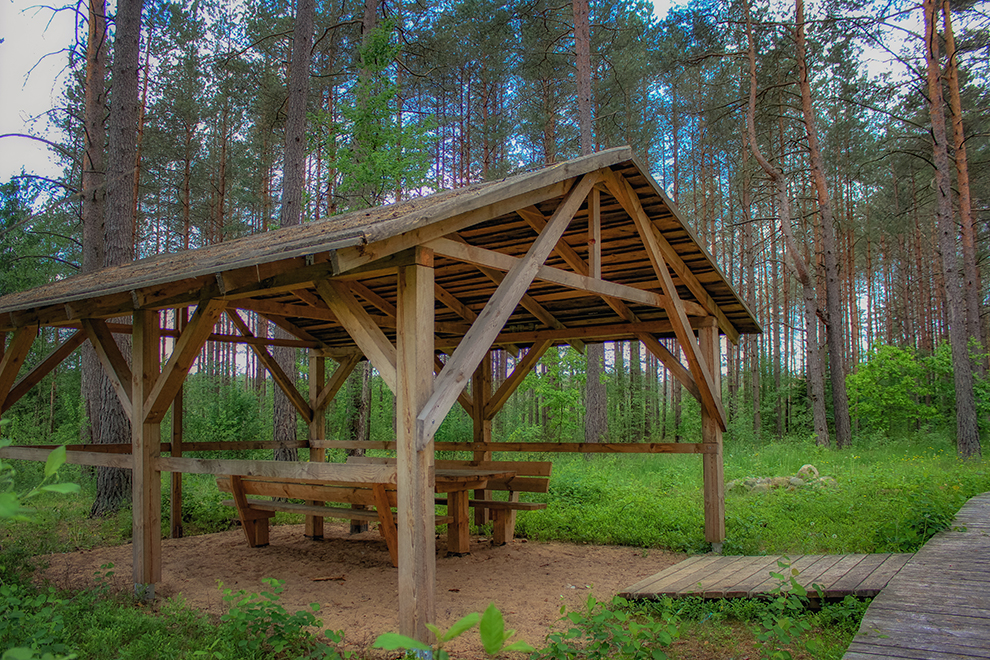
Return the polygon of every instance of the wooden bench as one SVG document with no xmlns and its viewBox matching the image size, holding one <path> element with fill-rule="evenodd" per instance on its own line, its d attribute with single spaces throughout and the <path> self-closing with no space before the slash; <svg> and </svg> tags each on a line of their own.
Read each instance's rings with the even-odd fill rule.
<svg viewBox="0 0 990 660">
<path fill-rule="evenodd" d="M 546 509 L 546 503 L 520 501 L 520 492 L 548 493 L 552 462 L 522 461 L 492 461 L 436 460 L 435 469 L 487 469 L 513 472 L 515 476 L 505 480 L 488 481 L 485 491 L 503 491 L 508 493 L 508 500 L 482 499 L 469 499 L 469 506 L 477 510 L 487 510 L 491 512 L 493 524 L 493 544 L 503 545 L 513 538 L 516 521 L 516 512 Z M 395 459 L 390 457 L 349 457 L 346 462 L 361 464 L 394 464 Z M 448 498 L 440 496 L 435 499 L 437 504 L 448 505 Z"/>
<path fill-rule="evenodd" d="M 397 534 L 392 508 L 396 506 L 395 484 L 330 482 L 235 475 L 217 477 L 218 489 L 233 494 L 233 499 L 223 501 L 225 505 L 236 506 L 249 546 L 260 547 L 269 545 L 269 520 L 279 511 L 302 514 L 319 518 L 337 518 L 346 520 L 379 523 L 379 530 L 387 545 L 393 565 L 397 566 Z M 257 496 L 306 500 L 302 503 L 257 499 Z M 436 524 L 447 524 L 453 519 L 449 516 L 437 516 Z M 326 502 L 348 504 L 352 507 L 326 506 Z"/>
</svg>

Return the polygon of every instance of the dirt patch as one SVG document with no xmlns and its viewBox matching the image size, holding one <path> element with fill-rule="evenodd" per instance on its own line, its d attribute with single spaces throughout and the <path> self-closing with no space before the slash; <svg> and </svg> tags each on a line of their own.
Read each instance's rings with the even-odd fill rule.
<svg viewBox="0 0 990 660">
<path fill-rule="evenodd" d="M 181 595 L 189 605 L 216 615 L 225 611 L 217 582 L 227 588 L 257 592 L 263 588 L 262 578 L 276 578 L 286 583 L 281 602 L 290 612 L 305 608 L 311 603 L 320 603 L 320 617 L 325 628 L 344 631 L 349 646 L 366 649 L 380 633 L 397 630 L 397 572 L 379 535 L 374 531 L 352 536 L 345 525 L 328 523 L 323 541 L 305 539 L 302 525 L 274 526 L 269 547 L 249 548 L 240 529 L 176 540 L 162 540 L 162 580 L 156 592 L 161 599 Z M 618 591 L 683 559 L 681 554 L 625 547 L 529 542 L 519 538 L 504 546 L 494 548 L 488 538 L 472 537 L 470 556 L 446 558 L 446 539 L 440 536 L 437 540 L 437 622 L 444 628 L 471 611 L 482 611 L 492 601 L 503 611 L 508 627 L 517 629 L 517 636 L 538 647 L 560 615 L 561 604 L 576 609 L 592 592 L 599 600 L 609 600 Z M 117 587 L 127 589 L 130 582 L 132 546 L 126 545 L 51 556 L 43 577 L 64 588 L 90 587 L 102 564 L 112 563 Z M 471 642 L 450 647 L 462 657 L 471 657 L 478 648 L 476 633 L 471 633 Z"/>
</svg>

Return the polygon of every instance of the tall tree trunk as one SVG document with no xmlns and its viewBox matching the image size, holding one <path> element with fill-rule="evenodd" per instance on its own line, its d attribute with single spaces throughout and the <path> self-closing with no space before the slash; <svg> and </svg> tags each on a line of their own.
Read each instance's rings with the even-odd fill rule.
<svg viewBox="0 0 990 660">
<path fill-rule="evenodd" d="M 84 109 L 85 143 L 81 185 L 82 254 L 81 273 L 90 273 L 102 267 L 104 256 L 104 241 L 103 230 L 106 196 L 105 157 L 106 139 L 106 72 L 107 40 L 105 0 L 90 0 L 89 7 Z M 100 437 L 99 419 L 102 367 L 92 345 L 88 342 L 82 347 L 81 360 L 82 382 L 85 413 L 80 430 L 81 443 L 98 442 Z"/>
<path fill-rule="evenodd" d="M 757 144 L 755 125 L 755 111 L 757 91 L 756 60 L 749 5 L 744 3 L 748 44 L 750 85 L 747 120 L 750 148 L 757 161 L 774 183 L 775 187 L 781 228 L 797 279 L 802 285 L 805 313 L 807 347 L 806 354 L 808 395 L 812 405 L 816 443 L 822 447 L 830 444 L 825 405 L 824 386 L 820 360 L 820 348 L 817 339 L 817 303 L 815 287 L 802 256 L 797 248 L 792 234 L 789 201 L 786 178 L 764 158 Z"/>
<path fill-rule="evenodd" d="M 808 139 L 810 167 L 817 195 L 818 205 L 822 222 L 821 235 L 825 276 L 825 300 L 826 339 L 828 347 L 831 386 L 836 437 L 836 444 L 840 449 L 851 446 L 851 426 L 845 380 L 845 346 L 841 302 L 841 286 L 836 252 L 837 248 L 834 216 L 822 159 L 812 101 L 806 55 L 805 21 L 803 0 L 796 0 L 797 39 L 796 47 L 803 117 Z"/>
<path fill-rule="evenodd" d="M 306 114 L 310 84 L 310 69 L 315 8 L 315 0 L 298 0 L 293 34 L 292 57 L 287 78 L 288 94 L 288 104 L 286 117 L 282 199 L 280 211 L 280 227 L 299 225 L 302 220 L 302 208 L 306 171 Z M 296 412 L 283 391 L 277 386 L 274 390 L 273 440 L 279 444 L 274 451 L 275 460 L 295 461 L 298 457 L 297 449 L 288 445 L 296 441 Z M 277 347 L 272 353 L 281 368 L 294 382 L 298 373 L 295 348 Z M 288 333 L 276 328 L 276 336 L 289 338 Z"/>
<path fill-rule="evenodd" d="M 581 156 L 591 154 L 594 150 L 591 109 L 592 94 L 591 81 L 589 0 L 574 0 L 573 6 L 577 77 L 576 77 Z M 604 356 L 604 343 L 588 343 L 586 347 L 585 442 L 601 442 L 608 434 L 607 412 L 608 408 L 607 397 L 602 375 Z"/>
<path fill-rule="evenodd" d="M 950 0 L 942 0 L 942 9 L 947 62 L 946 72 L 952 116 L 953 138 L 959 200 L 959 209 L 961 228 L 967 327 L 969 335 L 984 351 L 987 345 L 982 326 L 980 312 L 982 293 L 981 278 L 976 256 L 976 233 L 973 219 L 971 194 L 958 71 L 958 55 L 952 26 Z M 981 358 L 977 362 L 978 373 L 986 374 L 987 361 Z"/>
<path fill-rule="evenodd" d="M 106 178 L 107 201 L 104 228 L 104 266 L 117 266 L 133 260 L 131 221 L 135 202 L 133 182 L 136 159 L 136 140 L 140 104 L 138 78 L 143 0 L 120 0 L 117 6 L 112 73 L 112 96 L 109 117 L 107 169 Z M 98 441 L 110 444 L 128 444 L 131 439 L 130 423 L 108 378 L 104 374 L 101 378 L 100 435 Z M 114 513 L 130 495 L 131 471 L 114 468 L 99 468 L 97 474 L 97 494 L 91 510 L 92 517 Z M 129 337 L 121 336 L 116 339 L 125 357 L 131 353 Z"/>
<path fill-rule="evenodd" d="M 936 30 L 938 5 L 936 0 L 924 0 L 923 7 L 925 30 L 925 55 L 932 127 L 937 223 L 945 292 L 945 299 L 954 376 L 957 420 L 957 454 L 963 458 L 980 456 L 981 450 L 975 404 L 972 363 L 969 355 L 966 313 L 957 261 L 956 231 L 951 196 L 951 181 L 939 59 L 939 38 Z"/>
</svg>

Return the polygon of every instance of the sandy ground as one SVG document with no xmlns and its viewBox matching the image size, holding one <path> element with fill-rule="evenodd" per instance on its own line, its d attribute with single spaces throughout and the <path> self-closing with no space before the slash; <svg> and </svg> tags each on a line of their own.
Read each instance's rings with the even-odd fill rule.
<svg viewBox="0 0 990 660">
<path fill-rule="evenodd" d="M 397 572 L 390 563 L 384 542 L 375 531 L 350 536 L 344 523 L 327 524 L 324 541 L 305 539 L 302 525 L 278 526 L 271 530 L 271 545 L 263 548 L 249 548 L 240 528 L 225 532 L 162 542 L 163 574 L 156 595 L 164 599 L 181 594 L 189 605 L 217 615 L 225 611 L 218 582 L 227 588 L 257 592 L 263 589 L 262 578 L 276 578 L 285 582 L 282 604 L 291 612 L 319 602 L 323 627 L 344 632 L 349 648 L 368 648 L 380 632 L 397 631 Z M 472 611 L 482 611 L 492 601 L 502 610 L 508 627 L 518 629 L 517 637 L 538 647 L 559 617 L 561 604 L 577 609 L 591 593 L 600 600 L 608 600 L 620 590 L 681 560 L 684 556 L 661 551 L 622 547 L 530 542 L 519 538 L 502 547 L 493 547 L 488 538 L 473 537 L 470 556 L 446 557 L 446 537 L 437 538 L 437 615 L 443 628 Z M 113 563 L 115 587 L 129 589 L 132 546 L 127 545 L 51 556 L 44 577 L 59 586 L 75 588 L 90 586 L 101 565 Z M 461 657 L 473 657 L 480 648 L 474 631 L 467 641 L 449 647 Z"/>
</svg>

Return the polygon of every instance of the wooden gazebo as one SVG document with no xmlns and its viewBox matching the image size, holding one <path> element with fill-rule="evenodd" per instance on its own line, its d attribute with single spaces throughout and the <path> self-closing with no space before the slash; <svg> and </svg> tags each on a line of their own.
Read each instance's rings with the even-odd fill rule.
<svg viewBox="0 0 990 660">
<path fill-rule="evenodd" d="M 161 255 L 0 298 L 0 331 L 10 336 L 0 361 L 0 411 L 4 411 L 84 341 L 91 341 L 132 423 L 132 443 L 110 452 L 105 445 L 76 446 L 67 453 L 70 462 L 133 470 L 134 587 L 150 594 L 161 575 L 160 502 L 161 472 L 264 475 L 289 478 L 397 484 L 399 619 L 402 633 L 427 639 L 425 623 L 434 621 L 435 559 L 433 475 L 435 430 L 458 401 L 475 421 L 472 442 L 444 443 L 443 448 L 473 451 L 479 460 L 503 450 L 691 452 L 703 456 L 706 539 L 716 545 L 725 540 L 722 441 L 726 418 L 720 395 L 720 334 L 735 342 L 741 334 L 761 331 L 755 319 L 653 179 L 628 148 L 617 148 L 521 175 L 174 254 Z M 639 339 L 701 404 L 703 442 L 620 445 L 492 443 L 489 423 L 542 354 L 554 345 Z M 248 343 L 309 426 L 310 463 L 196 459 L 182 453 L 216 447 L 180 439 L 162 443 L 160 425 L 196 358 L 207 341 Z M 324 412 L 351 370 L 366 357 L 396 395 L 396 466 L 325 463 L 326 439 Z M 268 351 L 277 344 L 310 349 L 309 397 L 304 397 Z M 19 373 L 41 325 L 77 329 L 60 347 L 26 374 Z M 505 382 L 492 392 L 489 350 L 530 348 Z M 292 334 L 292 340 L 253 337 L 243 314 L 259 314 Z M 162 327 L 162 311 L 196 308 L 182 329 Z M 47 448 L 9 447 L 0 456 L 44 461 Z M 226 313 L 241 335 L 217 334 L 214 325 Z M 657 339 L 674 336 L 686 358 L 685 365 Z M 130 360 L 118 348 L 113 333 L 132 335 Z M 172 353 L 163 366 L 159 359 L 165 338 Z M 314 535 L 323 519 L 307 519 Z M 338 364 L 327 379 L 326 359 Z M 130 325 L 106 320 L 130 316 Z"/>
</svg>

